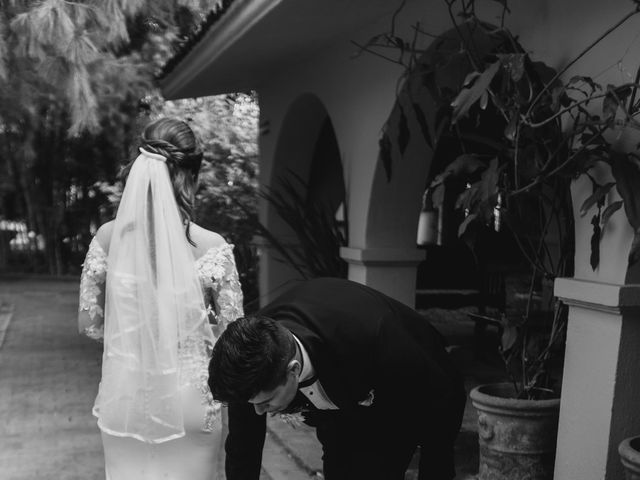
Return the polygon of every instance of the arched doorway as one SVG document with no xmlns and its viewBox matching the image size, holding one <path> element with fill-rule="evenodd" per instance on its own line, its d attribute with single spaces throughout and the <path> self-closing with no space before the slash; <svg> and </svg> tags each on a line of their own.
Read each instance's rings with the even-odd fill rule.
<svg viewBox="0 0 640 480">
<path fill-rule="evenodd" d="M 346 197 L 342 161 L 332 122 L 323 104 L 314 94 L 304 94 L 294 101 L 285 114 L 276 145 L 268 189 L 262 206 L 266 225 L 273 237 L 269 242 L 270 246 L 261 259 L 261 284 L 263 301 L 267 301 L 292 281 L 319 276 L 346 276 L 346 265 L 339 255 L 340 247 L 346 245 L 348 232 L 345 203 Z"/>
</svg>

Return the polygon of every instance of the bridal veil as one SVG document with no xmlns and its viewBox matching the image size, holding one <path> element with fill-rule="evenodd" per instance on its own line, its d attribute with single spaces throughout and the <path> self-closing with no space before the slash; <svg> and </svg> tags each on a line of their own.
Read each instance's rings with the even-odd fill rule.
<svg viewBox="0 0 640 480">
<path fill-rule="evenodd" d="M 185 227 L 177 206 L 165 157 L 140 149 L 140 154 L 132 165 L 115 220 L 108 256 L 108 272 L 106 284 L 103 374 L 93 411 L 102 430 L 112 435 L 130 437 L 151 443 L 158 443 L 181 437 L 185 434 L 181 393 L 185 383 L 180 374 L 179 347 L 195 337 L 212 347 L 215 339 L 207 319 L 193 252 L 185 235 Z"/>
</svg>

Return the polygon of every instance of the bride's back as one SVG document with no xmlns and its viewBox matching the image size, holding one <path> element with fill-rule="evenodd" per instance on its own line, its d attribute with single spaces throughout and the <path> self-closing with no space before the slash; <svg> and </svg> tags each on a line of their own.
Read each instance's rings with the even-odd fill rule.
<svg viewBox="0 0 640 480">
<path fill-rule="evenodd" d="M 190 221 L 190 235 L 192 240 L 195 245 L 190 244 L 194 259 L 198 259 L 205 255 L 210 249 L 222 246 L 226 243 L 225 239 L 218 233 L 206 229 Z M 102 225 L 98 230 L 96 234 L 96 239 L 106 254 L 108 254 L 115 221 L 111 220 Z"/>
<path fill-rule="evenodd" d="M 210 347 L 227 324 L 242 315 L 242 295 L 231 246 L 220 235 L 192 223 L 197 178 L 202 158 L 191 130 L 185 123 L 170 119 L 160 119 L 148 125 L 141 139 L 140 155 L 123 169 L 124 191 L 116 220 L 101 225 L 87 254 L 82 276 L 79 321 L 80 330 L 95 339 L 105 338 L 102 377 L 94 408 L 103 439 L 106 472 L 108 480 L 154 480 L 161 478 L 172 480 L 209 480 L 215 477 L 222 465 L 222 422 L 221 405 L 213 400 L 207 382 Z"/>
</svg>

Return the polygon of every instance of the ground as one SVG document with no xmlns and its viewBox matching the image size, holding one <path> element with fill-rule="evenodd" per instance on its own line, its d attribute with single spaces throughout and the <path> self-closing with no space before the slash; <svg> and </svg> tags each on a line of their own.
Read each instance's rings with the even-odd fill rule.
<svg viewBox="0 0 640 480">
<path fill-rule="evenodd" d="M 104 472 L 101 443 L 95 420 L 90 411 L 97 389 L 100 373 L 101 345 L 79 335 L 76 326 L 76 314 L 78 302 L 78 283 L 74 278 L 67 281 L 38 278 L 0 278 L 0 419 L 0 480 L 104 480 Z M 277 418 L 269 420 L 261 480 L 299 480 L 321 477 L 321 451 L 312 429 L 303 425 L 294 429 Z M 467 388 L 499 379 L 501 374 L 496 367 L 480 361 L 474 348 L 473 325 L 464 313 L 433 309 L 425 313 L 452 345 L 452 353 L 464 374 Z M 477 470 L 478 454 L 475 411 L 468 401 L 463 426 L 456 444 L 457 480 L 471 479 Z M 413 467 L 407 474 L 407 480 L 417 477 Z"/>
</svg>

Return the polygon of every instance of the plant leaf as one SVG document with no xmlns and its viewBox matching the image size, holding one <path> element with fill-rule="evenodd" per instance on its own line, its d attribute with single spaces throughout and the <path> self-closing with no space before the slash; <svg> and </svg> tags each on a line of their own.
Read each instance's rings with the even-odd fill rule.
<svg viewBox="0 0 640 480">
<path fill-rule="evenodd" d="M 621 104 L 624 104 L 629 96 L 630 96 L 633 90 L 633 87 L 629 85 L 624 85 L 620 86 L 614 87 L 614 91 L 617 97 Z"/>
<path fill-rule="evenodd" d="M 492 159 L 487 169 L 482 173 L 482 177 L 480 182 L 481 194 L 481 200 L 488 203 L 493 196 L 497 193 L 498 179 L 500 170 L 497 157 Z"/>
<path fill-rule="evenodd" d="M 630 266 L 636 263 L 640 258 L 640 230 L 636 230 L 634 236 L 630 250 L 628 262 Z"/>
<path fill-rule="evenodd" d="M 441 183 L 434 188 L 431 196 L 433 208 L 437 208 L 441 206 L 444 200 L 445 190 L 446 188 L 444 183 Z"/>
<path fill-rule="evenodd" d="M 609 158 L 607 153 L 597 149 L 591 150 L 586 150 L 581 153 L 577 156 L 575 160 L 576 170 L 574 177 L 577 178 L 581 174 L 585 173 L 589 170 L 594 167 L 601 162 L 609 165 Z"/>
<path fill-rule="evenodd" d="M 511 53 L 509 54 L 499 54 L 497 55 L 506 71 L 510 74 L 511 77 L 514 82 L 518 82 L 523 77 L 524 73 L 524 60 L 526 54 L 522 53 Z"/>
<path fill-rule="evenodd" d="M 276 249 L 280 255 L 282 255 L 286 262 L 290 265 L 304 278 L 309 278 L 306 273 L 292 257 L 288 248 L 284 245 L 273 235 L 269 229 L 260 222 L 256 220 L 254 225 L 256 229 L 256 233 L 266 239 L 272 247 Z M 235 198 L 231 197 L 231 201 L 236 204 L 239 208 L 249 216 L 251 212 L 251 209 Z"/>
<path fill-rule="evenodd" d="M 434 187 L 444 182 L 449 177 L 465 178 L 472 175 L 481 169 L 486 167 L 486 164 L 475 155 L 471 154 L 464 154 L 459 156 L 445 168 L 443 172 L 435 177 L 430 186 Z"/>
<path fill-rule="evenodd" d="M 475 80 L 481 76 L 481 72 L 475 71 L 473 71 L 466 75 L 466 76 L 463 82 L 463 87 L 467 87 L 472 84 Z"/>
<path fill-rule="evenodd" d="M 603 101 L 602 106 L 602 113 L 604 118 L 606 119 L 615 117 L 616 112 L 619 104 L 617 100 L 610 90 L 606 95 Z"/>
<path fill-rule="evenodd" d="M 595 205 L 599 202 L 603 200 L 606 195 L 608 194 L 612 187 L 616 185 L 615 182 L 609 182 L 609 183 L 599 186 L 583 203 L 580 210 L 580 215 L 583 216 Z"/>
<path fill-rule="evenodd" d="M 616 87 L 612 85 L 607 85 L 607 93 L 603 101 L 603 118 L 611 118 L 615 117 L 618 107 L 623 107 L 626 100 L 631 93 L 632 89 L 630 86 L 626 85 Z"/>
<path fill-rule="evenodd" d="M 513 111 L 508 124 L 505 128 L 504 135 L 509 141 L 513 141 L 515 137 L 517 127 L 517 123 L 519 118 L 519 111 Z"/>
<path fill-rule="evenodd" d="M 503 352 L 509 351 L 515 344 L 518 338 L 518 328 L 514 325 L 508 324 L 503 326 L 503 330 L 501 338 L 501 347 Z"/>
<path fill-rule="evenodd" d="M 458 237 L 462 237 L 464 235 L 468 228 L 471 223 L 476 219 L 477 215 L 474 213 L 468 215 L 460 225 L 458 229 Z"/>
<path fill-rule="evenodd" d="M 566 86 L 570 86 L 577 83 L 586 83 L 591 89 L 591 94 L 597 90 L 602 90 L 601 85 L 595 82 L 591 77 L 585 76 L 573 76 L 569 81 Z"/>
<path fill-rule="evenodd" d="M 400 114 L 398 128 L 398 146 L 399 150 L 402 155 L 404 154 L 409 143 L 410 135 L 407 118 L 403 108 L 400 106 Z"/>
<path fill-rule="evenodd" d="M 612 151 L 611 157 L 612 163 L 612 173 L 616 181 L 616 187 L 624 203 L 625 212 L 631 226 L 637 231 L 640 227 L 640 192 L 637 186 L 640 185 L 640 166 L 636 155 L 632 153 L 626 155 Z"/>
<path fill-rule="evenodd" d="M 623 206 L 623 202 L 624 201 L 621 200 L 614 202 L 607 206 L 605 210 L 603 211 L 601 221 L 601 225 L 604 226 L 608 221 L 612 214 L 616 212 L 618 210 Z"/>
<path fill-rule="evenodd" d="M 391 150 L 391 142 L 385 131 L 381 137 L 379 141 L 379 146 L 380 150 L 379 155 L 383 165 L 386 175 L 387 181 L 391 180 L 392 171 Z"/>
<path fill-rule="evenodd" d="M 580 139 L 581 143 L 588 145 L 607 145 L 607 142 L 602 135 L 592 126 L 587 126 L 585 130 Z M 591 116 L 590 120 L 597 123 L 601 121 L 598 116 Z"/>
<path fill-rule="evenodd" d="M 452 123 L 465 116 L 473 104 L 480 99 L 483 93 L 487 91 L 491 82 L 499 70 L 500 62 L 498 61 L 493 63 L 483 72 L 478 76 L 473 84 L 469 87 L 464 87 L 451 104 L 453 109 L 452 118 Z"/>
<path fill-rule="evenodd" d="M 481 95 L 480 100 L 480 107 L 482 110 L 486 110 L 487 105 L 489 96 L 487 91 L 486 91 Z"/>
<path fill-rule="evenodd" d="M 594 272 L 598 267 L 600 259 L 600 241 L 601 237 L 600 216 L 597 214 L 593 216 L 591 223 L 593 227 L 593 231 L 590 242 L 591 244 L 590 264 Z"/>
<path fill-rule="evenodd" d="M 469 207 L 470 200 L 472 189 L 473 188 L 469 188 L 465 189 L 460 193 L 456 199 L 454 206 L 455 209 L 465 208 L 465 209 Z"/>
<path fill-rule="evenodd" d="M 413 103 L 413 107 L 420 129 L 425 141 L 429 147 L 429 148 L 433 149 L 433 143 L 429 131 L 429 127 L 424 113 L 421 106 L 417 103 Z"/>
<path fill-rule="evenodd" d="M 561 100 L 565 94 L 565 88 L 562 86 L 557 86 L 552 89 L 551 94 L 552 101 L 550 107 L 553 112 L 557 112 L 560 110 Z"/>
</svg>

